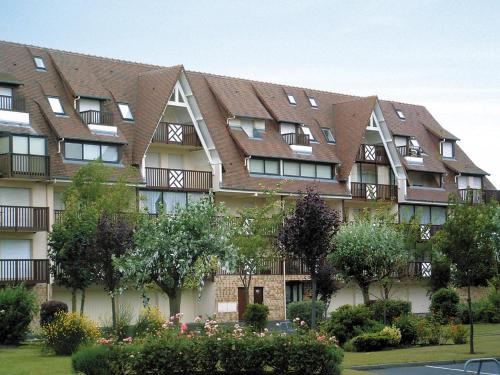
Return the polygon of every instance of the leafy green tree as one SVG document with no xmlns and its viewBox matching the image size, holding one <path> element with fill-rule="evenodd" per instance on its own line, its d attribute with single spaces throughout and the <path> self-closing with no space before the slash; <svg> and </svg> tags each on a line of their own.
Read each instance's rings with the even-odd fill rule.
<svg viewBox="0 0 500 375">
<path fill-rule="evenodd" d="M 457 286 L 467 287 L 467 299 L 470 321 L 470 353 L 474 354 L 474 330 L 471 294 L 471 287 L 487 285 L 488 280 L 496 274 L 496 264 L 495 253 L 498 245 L 499 213 L 499 207 L 496 202 L 486 205 L 474 205 L 470 202 L 463 204 L 452 201 L 448 211 L 448 217 L 441 231 L 434 236 L 433 243 L 434 247 L 446 255 L 452 265 L 452 279 Z"/>
<path fill-rule="evenodd" d="M 174 215 L 169 215 L 162 208 L 156 217 L 148 217 L 144 215 L 140 218 L 134 237 L 134 248 L 129 255 L 116 261 L 121 271 L 142 290 L 149 284 L 154 283 L 169 297 L 170 314 L 174 315 L 180 311 L 181 297 L 181 290 L 187 281 L 196 281 L 200 289 L 203 285 L 204 279 L 214 272 L 214 265 L 218 261 L 225 262 L 230 258 L 231 248 L 227 229 L 228 225 L 224 207 L 213 203 L 211 197 L 206 196 L 197 202 L 191 202 L 185 207 L 178 207 Z"/>
<path fill-rule="evenodd" d="M 328 259 L 339 271 L 342 277 L 346 282 L 355 281 L 362 291 L 364 303 L 369 304 L 369 290 L 372 283 L 378 282 L 383 284 L 384 298 L 389 299 L 389 285 L 392 275 L 406 266 L 410 259 L 401 230 L 395 225 L 386 219 L 376 220 L 361 216 L 352 223 L 346 224 L 341 227 L 332 241 L 336 247 L 336 251 L 331 253 Z"/>
<path fill-rule="evenodd" d="M 339 212 L 329 207 L 316 191 L 312 189 L 308 189 L 306 194 L 301 196 L 298 200 L 294 211 L 289 215 L 285 217 L 283 225 L 278 235 L 278 241 L 285 253 L 291 257 L 302 261 L 308 268 L 310 273 L 312 285 L 311 327 L 315 329 L 316 318 L 317 282 L 319 270 L 326 260 L 327 255 L 331 253 L 334 249 L 333 244 L 330 240 L 332 235 L 336 233 L 340 225 L 341 221 Z"/>
</svg>

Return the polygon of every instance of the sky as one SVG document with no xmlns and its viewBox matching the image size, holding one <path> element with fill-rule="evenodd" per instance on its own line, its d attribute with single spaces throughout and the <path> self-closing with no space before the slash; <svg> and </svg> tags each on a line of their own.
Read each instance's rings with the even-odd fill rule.
<svg viewBox="0 0 500 375">
<path fill-rule="evenodd" d="M 125 0 L 19 1 L 2 3 L 0 39 L 4 40 L 96 55 L 168 66 L 182 64 L 187 69 L 363 96 L 376 94 L 380 98 L 425 105 L 442 126 L 460 138 L 459 144 L 478 166 L 490 173 L 492 182 L 500 189 L 500 106 L 500 1 L 496 0 L 396 0 L 359 1 L 313 0 L 291 1 L 229 0 L 133 1 Z"/>
</svg>

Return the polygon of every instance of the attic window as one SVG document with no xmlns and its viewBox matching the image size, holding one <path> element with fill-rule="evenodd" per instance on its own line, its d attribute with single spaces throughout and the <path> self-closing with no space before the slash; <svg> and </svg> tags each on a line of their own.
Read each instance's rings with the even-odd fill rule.
<svg viewBox="0 0 500 375">
<path fill-rule="evenodd" d="M 134 119 L 129 106 L 127 103 L 118 103 L 118 106 L 123 120 L 126 120 L 133 121 Z"/>
<path fill-rule="evenodd" d="M 401 111 L 403 110 L 397 109 L 396 110 L 396 114 L 398 115 L 399 119 L 403 121 L 407 119 L 406 118 L 403 112 Z"/>
<path fill-rule="evenodd" d="M 454 158 L 455 156 L 455 142 L 451 141 L 446 141 L 446 140 L 441 143 L 441 153 L 444 159 L 445 158 Z"/>
<path fill-rule="evenodd" d="M 296 101 L 294 96 L 291 94 L 287 93 L 286 95 L 287 95 L 288 100 L 291 105 L 296 105 Z"/>
<path fill-rule="evenodd" d="M 311 107 L 316 108 L 318 107 L 318 105 L 314 97 L 309 96 L 308 99 L 311 106 Z"/>
<path fill-rule="evenodd" d="M 303 133 L 309 136 L 309 140 L 313 142 L 315 142 L 315 139 L 309 127 L 310 126 L 302 125 L 301 128 Z"/>
<path fill-rule="evenodd" d="M 37 70 L 41 70 L 45 71 L 46 69 L 44 62 L 42 57 L 36 56 L 33 59 Z"/>
<path fill-rule="evenodd" d="M 332 133 L 331 129 L 327 128 L 321 128 L 323 134 L 328 144 L 329 143 L 335 143 L 335 140 Z"/>
<path fill-rule="evenodd" d="M 47 99 L 52 110 L 55 114 L 60 115 L 64 115 L 65 113 L 59 97 L 47 97 Z"/>
</svg>

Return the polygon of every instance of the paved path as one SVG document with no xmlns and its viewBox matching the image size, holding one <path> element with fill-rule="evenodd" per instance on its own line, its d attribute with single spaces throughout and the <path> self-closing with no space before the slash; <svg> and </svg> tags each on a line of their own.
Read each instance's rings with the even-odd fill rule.
<svg viewBox="0 0 500 375">
<path fill-rule="evenodd" d="M 409 367 L 398 367 L 373 370 L 369 370 L 369 373 L 385 375 L 441 375 L 466 374 L 463 372 L 464 362 L 459 364 L 450 364 L 432 365 Z M 480 375 L 500 375 L 496 365 L 492 363 L 484 363 Z M 468 369 L 467 374 L 477 374 L 477 364 L 472 364 Z"/>
</svg>

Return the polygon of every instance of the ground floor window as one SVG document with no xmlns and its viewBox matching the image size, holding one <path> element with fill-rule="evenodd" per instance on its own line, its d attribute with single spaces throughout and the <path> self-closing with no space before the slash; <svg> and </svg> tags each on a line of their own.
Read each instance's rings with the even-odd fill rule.
<svg viewBox="0 0 500 375">
<path fill-rule="evenodd" d="M 286 282 L 286 303 L 288 304 L 292 302 L 294 302 L 303 301 L 304 297 L 304 286 L 303 282 L 297 281 Z"/>
<path fill-rule="evenodd" d="M 174 213 L 178 207 L 185 207 L 190 202 L 197 202 L 203 195 L 203 193 L 191 192 L 181 192 L 163 191 L 145 190 L 139 192 L 140 198 L 140 206 L 141 210 L 146 210 L 150 213 L 154 214 L 158 212 L 161 206 L 163 206 L 167 213 Z"/>
</svg>

